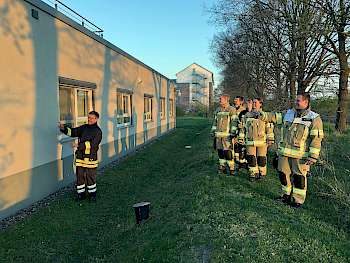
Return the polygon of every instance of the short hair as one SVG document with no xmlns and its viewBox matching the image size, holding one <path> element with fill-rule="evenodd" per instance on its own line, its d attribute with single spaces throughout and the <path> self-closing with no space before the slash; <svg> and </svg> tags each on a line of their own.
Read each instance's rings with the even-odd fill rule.
<svg viewBox="0 0 350 263">
<path fill-rule="evenodd" d="M 252 102 L 254 100 L 252 98 L 248 98 L 247 97 L 246 102 Z"/>
<path fill-rule="evenodd" d="M 226 94 L 222 94 L 221 96 L 220 94 L 220 99 L 221 97 L 230 99 L 230 95 Z"/>
<path fill-rule="evenodd" d="M 310 97 L 310 93 L 308 92 L 303 92 L 297 95 L 303 96 L 302 97 L 303 99 L 308 101 L 309 103 L 311 99 Z"/>
<path fill-rule="evenodd" d="M 236 95 L 238 96 L 234 97 L 236 98 L 243 102 L 244 101 L 244 97 Z"/>
<path fill-rule="evenodd" d="M 97 118 L 99 118 L 99 113 L 96 111 L 91 111 L 90 110 L 89 115 L 93 115 Z"/>
<path fill-rule="evenodd" d="M 258 100 L 262 105 L 263 103 L 263 99 L 259 97 L 253 99 Z"/>
</svg>

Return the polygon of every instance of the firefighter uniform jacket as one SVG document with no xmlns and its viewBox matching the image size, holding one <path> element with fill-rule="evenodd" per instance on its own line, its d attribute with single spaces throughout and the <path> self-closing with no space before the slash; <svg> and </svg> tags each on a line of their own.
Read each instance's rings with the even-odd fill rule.
<svg viewBox="0 0 350 263">
<path fill-rule="evenodd" d="M 306 158 L 311 158 L 315 160 L 319 158 L 321 147 L 321 143 L 324 136 L 322 121 L 320 115 L 308 109 L 299 115 L 295 109 L 290 109 L 285 113 L 264 113 L 258 118 L 264 120 L 268 120 L 278 124 L 278 125 L 282 125 L 281 132 L 281 136 L 278 149 L 278 155 L 299 159 Z"/>
<path fill-rule="evenodd" d="M 255 147 L 265 146 L 267 142 L 274 142 L 274 129 L 273 124 L 266 120 L 258 119 L 254 118 L 254 113 L 248 112 L 243 115 L 241 120 L 239 132 L 239 136 L 238 137 L 240 142 L 244 142 L 245 146 L 257 146 Z M 259 111 L 261 115 L 264 111 Z"/>
<path fill-rule="evenodd" d="M 225 108 L 219 107 L 215 112 L 214 120 L 211 131 L 214 132 L 216 139 L 216 149 L 228 150 L 232 150 L 233 148 L 232 138 L 237 136 L 238 132 L 238 117 L 236 109 L 233 107 L 229 106 Z"/>
<path fill-rule="evenodd" d="M 79 167 L 92 168 L 96 168 L 98 165 L 97 153 L 99 148 L 99 145 L 102 139 L 102 132 L 100 128 L 99 128 L 97 124 L 89 125 L 90 124 L 85 124 L 76 128 L 63 127 L 65 128 L 60 130 L 65 134 L 71 137 L 78 137 L 78 145 L 77 149 L 75 153 L 76 159 L 76 166 Z"/>
</svg>

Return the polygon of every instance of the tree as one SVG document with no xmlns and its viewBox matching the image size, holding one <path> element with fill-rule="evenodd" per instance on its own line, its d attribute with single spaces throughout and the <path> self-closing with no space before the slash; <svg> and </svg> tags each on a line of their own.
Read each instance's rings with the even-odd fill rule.
<svg viewBox="0 0 350 263">
<path fill-rule="evenodd" d="M 350 10 L 350 0 L 325 0 L 321 1 L 317 0 L 316 4 L 328 17 L 331 26 L 330 28 L 332 35 L 325 35 L 325 40 L 328 45 L 327 50 L 335 55 L 339 62 L 339 69 L 338 106 L 336 117 L 336 129 L 340 132 L 345 132 L 347 125 L 348 97 L 348 90 L 349 66 L 348 62 L 350 53 L 349 50 L 349 43 Z"/>
</svg>

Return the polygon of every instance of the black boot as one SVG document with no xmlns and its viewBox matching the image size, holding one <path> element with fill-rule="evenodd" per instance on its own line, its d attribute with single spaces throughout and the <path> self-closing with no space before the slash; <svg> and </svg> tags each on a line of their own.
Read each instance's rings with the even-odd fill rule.
<svg viewBox="0 0 350 263">
<path fill-rule="evenodd" d="M 286 194 L 284 194 L 284 195 L 277 198 L 276 199 L 276 200 L 286 204 L 290 204 L 291 200 L 291 196 Z"/>
<path fill-rule="evenodd" d="M 94 193 L 90 193 L 89 196 L 89 201 L 92 202 L 96 202 L 97 200 L 96 196 L 96 192 L 92 192 Z"/>
<path fill-rule="evenodd" d="M 83 193 L 78 193 L 76 199 L 76 201 L 80 202 L 81 201 L 85 200 L 86 199 L 86 195 L 84 191 Z"/>
</svg>

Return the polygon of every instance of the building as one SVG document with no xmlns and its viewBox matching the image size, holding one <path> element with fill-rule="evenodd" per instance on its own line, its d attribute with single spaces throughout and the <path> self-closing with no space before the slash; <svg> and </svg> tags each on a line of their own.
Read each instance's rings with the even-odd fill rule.
<svg viewBox="0 0 350 263">
<path fill-rule="evenodd" d="M 0 103 L 2 126 L 0 132 L 0 219 L 6 217 L 69 184 L 75 180 L 73 165 L 73 139 L 61 134 L 57 127 L 57 122 L 62 121 L 74 127 L 87 122 L 87 115 L 90 110 L 97 110 L 101 116 L 99 124 L 103 132 L 99 158 L 102 166 L 127 154 L 144 144 L 167 133 L 175 128 L 175 83 L 158 72 L 102 38 L 102 31 L 98 29 L 94 32 L 87 28 L 88 20 L 77 22 L 42 1 L 36 0 L 0 0 L 0 94 Z"/>
<path fill-rule="evenodd" d="M 176 74 L 176 87 L 178 96 L 177 103 L 178 106 L 186 110 L 190 110 L 191 106 L 197 103 L 204 106 L 208 109 L 213 102 L 213 93 L 214 77 L 212 72 L 201 66 L 196 63 L 193 63 L 187 67 Z"/>
</svg>

